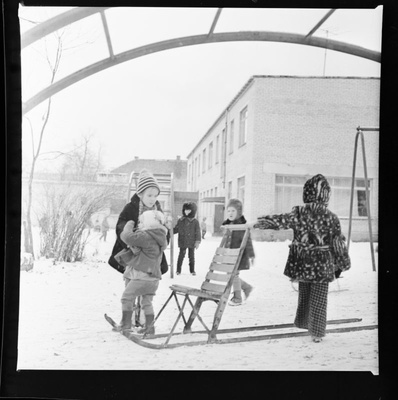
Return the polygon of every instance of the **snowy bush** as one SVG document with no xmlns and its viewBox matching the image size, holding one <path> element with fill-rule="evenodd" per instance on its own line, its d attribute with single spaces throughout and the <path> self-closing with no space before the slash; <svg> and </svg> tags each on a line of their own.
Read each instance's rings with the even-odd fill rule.
<svg viewBox="0 0 398 400">
<path fill-rule="evenodd" d="M 48 190 L 44 201 L 42 213 L 40 220 L 40 255 L 48 258 L 52 258 L 56 261 L 64 261 L 69 262 L 82 261 L 86 244 L 91 231 L 91 218 L 93 214 L 106 208 L 109 202 L 113 192 L 110 188 L 100 188 L 93 186 L 87 188 L 67 186 L 64 190 L 60 191 Z"/>
</svg>

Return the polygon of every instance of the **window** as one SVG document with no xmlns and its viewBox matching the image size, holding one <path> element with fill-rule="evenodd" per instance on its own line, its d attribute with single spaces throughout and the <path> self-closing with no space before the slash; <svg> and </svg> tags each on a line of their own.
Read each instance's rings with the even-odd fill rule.
<svg viewBox="0 0 398 400">
<path fill-rule="evenodd" d="M 234 120 L 232 120 L 230 124 L 230 128 L 229 149 L 229 154 L 233 153 L 234 137 Z"/>
<path fill-rule="evenodd" d="M 217 192 L 218 188 L 216 187 L 215 187 L 214 191 L 214 195 L 216 198 L 218 193 Z"/>
<path fill-rule="evenodd" d="M 200 169 L 201 157 L 199 153 L 198 158 L 198 162 L 197 171 L 197 175 L 200 176 Z"/>
<path fill-rule="evenodd" d="M 205 172 L 206 156 L 206 149 L 203 150 L 202 159 L 202 170 L 203 174 Z"/>
<path fill-rule="evenodd" d="M 191 181 L 191 164 L 189 164 L 188 167 L 188 183 L 192 182 Z"/>
<path fill-rule="evenodd" d="M 225 165 L 224 165 L 226 153 L 225 147 L 226 143 L 225 142 L 226 138 L 226 134 L 225 127 L 222 131 L 221 140 L 221 161 L 222 165 L 220 169 L 220 175 L 222 179 L 223 177 L 224 172 L 225 168 Z"/>
<path fill-rule="evenodd" d="M 290 176 L 276 175 L 275 205 L 274 213 L 282 213 L 289 212 L 293 206 L 303 204 L 302 194 L 303 192 L 303 185 L 310 176 Z M 349 213 L 351 197 L 351 178 L 327 178 L 331 188 L 331 195 L 328 208 L 340 217 L 348 217 Z M 353 217 L 363 217 L 368 215 L 366 202 L 365 179 L 355 179 L 354 192 Z M 371 181 L 369 180 L 368 185 L 371 191 Z"/>
<path fill-rule="evenodd" d="M 208 163 L 208 168 L 209 170 L 212 166 L 213 158 L 213 143 L 212 141 L 209 145 Z"/>
<path fill-rule="evenodd" d="M 216 164 L 219 163 L 219 156 L 220 142 L 219 144 L 220 139 L 220 135 L 217 135 L 216 140 L 215 157 L 215 162 Z"/>
<path fill-rule="evenodd" d="M 243 202 L 244 202 L 245 188 L 245 176 L 238 178 L 237 183 L 237 195 L 238 199 L 239 199 Z"/>
<path fill-rule="evenodd" d="M 248 109 L 246 106 L 240 113 L 240 118 L 239 137 L 239 146 L 241 146 L 245 144 L 247 140 L 247 131 L 248 113 Z"/>
</svg>

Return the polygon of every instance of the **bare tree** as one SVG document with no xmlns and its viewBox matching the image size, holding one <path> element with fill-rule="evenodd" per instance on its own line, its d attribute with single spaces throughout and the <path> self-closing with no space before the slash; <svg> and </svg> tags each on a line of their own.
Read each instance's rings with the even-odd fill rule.
<svg viewBox="0 0 398 400">
<path fill-rule="evenodd" d="M 32 193 L 33 181 L 36 164 L 40 154 L 46 127 L 50 117 L 52 97 L 49 97 L 46 108 L 42 117 L 42 124 L 39 130 L 38 141 L 37 146 L 35 146 L 34 137 L 34 131 L 29 119 L 27 119 L 29 123 L 32 139 L 32 162 L 29 175 L 28 186 L 28 201 L 26 215 L 26 227 L 25 234 L 28 238 L 26 242 L 28 243 L 25 251 L 34 255 L 33 246 L 33 238 L 31 217 L 32 199 Z M 63 45 L 62 34 L 57 31 L 56 36 L 57 43 L 56 50 L 54 57 L 54 60 L 51 60 L 49 54 L 46 52 L 46 59 L 51 72 L 50 84 L 54 83 L 59 67 L 62 55 Z"/>
<path fill-rule="evenodd" d="M 26 213 L 24 226 L 25 242 L 25 251 L 34 255 L 33 246 L 32 219 L 31 215 L 32 211 L 33 186 L 33 182 L 36 166 L 40 156 L 47 126 L 51 113 L 52 97 L 50 97 L 45 105 L 40 125 L 33 127 L 29 118 L 25 116 L 26 121 L 29 123 L 32 147 L 32 160 L 29 172 Z M 49 86 L 54 83 L 61 64 L 61 60 L 65 51 L 71 49 L 82 46 L 82 32 L 80 32 L 73 38 L 69 33 L 68 40 L 68 47 L 65 46 L 66 40 L 66 33 L 70 30 L 70 26 L 63 29 L 55 31 L 49 38 L 55 40 L 55 46 L 51 45 L 51 51 L 47 36 L 39 43 L 44 45 L 44 57 L 50 72 Z M 21 20 L 36 25 L 40 22 L 32 20 L 21 15 Z M 85 34 L 85 44 L 89 44 L 90 42 Z M 37 135 L 37 141 L 34 140 Z"/>
<path fill-rule="evenodd" d="M 81 143 L 71 151 L 63 154 L 64 161 L 60 170 L 62 180 L 66 180 L 70 179 L 78 181 L 95 181 L 98 173 L 102 168 L 101 147 L 96 152 L 93 143 L 93 133 L 88 133 L 82 136 Z"/>
</svg>

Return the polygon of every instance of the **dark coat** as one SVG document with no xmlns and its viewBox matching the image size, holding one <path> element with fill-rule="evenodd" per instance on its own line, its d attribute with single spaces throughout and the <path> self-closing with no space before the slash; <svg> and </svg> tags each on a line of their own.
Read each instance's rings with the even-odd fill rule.
<svg viewBox="0 0 398 400">
<path fill-rule="evenodd" d="M 119 216 L 116 226 L 116 235 L 117 237 L 110 257 L 108 263 L 119 272 L 124 273 L 125 267 L 118 264 L 114 257 L 120 251 L 127 248 L 127 245 L 121 240 L 120 235 L 126 223 L 131 220 L 134 221 L 136 228 L 138 226 L 139 214 L 139 209 L 140 199 L 138 195 L 134 194 L 131 199 L 130 203 L 126 204 Z M 164 252 L 162 256 L 161 267 L 162 273 L 167 272 L 168 268 L 167 260 Z M 160 204 L 157 200 L 155 204 L 158 211 L 162 211 Z M 167 237 L 169 241 L 169 232 Z"/>
<path fill-rule="evenodd" d="M 197 242 L 201 242 L 201 231 L 199 221 L 195 218 L 196 214 L 197 208 L 195 203 L 189 202 L 191 203 L 184 203 L 182 211 L 184 215 L 178 220 L 173 232 L 174 234 L 178 234 L 178 247 L 183 248 L 195 248 L 195 245 Z M 185 214 L 185 210 L 189 210 L 187 209 L 192 210 L 188 217 Z"/>
<path fill-rule="evenodd" d="M 330 188 L 325 178 L 321 175 L 317 175 L 305 183 L 303 195 L 304 206 L 295 206 L 290 213 L 260 217 L 255 227 L 262 229 L 293 229 L 294 237 L 290 249 L 285 269 L 284 274 L 293 280 L 313 283 L 333 281 L 338 274 L 349 269 L 351 265 L 344 236 L 341 231 L 339 218 L 327 208 L 330 192 Z"/>
<path fill-rule="evenodd" d="M 255 256 L 254 250 L 251 238 L 249 235 L 246 246 L 244 251 L 239 265 L 238 270 L 246 270 L 250 268 L 250 258 L 254 258 Z M 226 241 L 225 247 L 230 248 L 239 248 L 244 237 L 245 231 L 233 231 L 230 239 Z M 246 220 L 243 215 L 232 222 L 228 219 L 223 222 L 222 225 L 237 224 L 245 224 Z"/>
</svg>

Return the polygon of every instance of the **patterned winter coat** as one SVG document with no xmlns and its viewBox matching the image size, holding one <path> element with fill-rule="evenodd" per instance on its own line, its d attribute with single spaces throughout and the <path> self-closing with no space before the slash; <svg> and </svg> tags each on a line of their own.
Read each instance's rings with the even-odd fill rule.
<svg viewBox="0 0 398 400">
<path fill-rule="evenodd" d="M 174 228 L 174 234 L 178 234 L 178 248 L 194 248 L 197 242 L 201 243 L 201 233 L 199 221 L 195 218 L 196 214 L 197 208 L 196 204 L 192 202 L 188 202 L 183 204 L 183 210 L 182 208 L 183 216 L 178 219 L 176 226 Z M 185 210 L 192 210 L 188 217 L 185 214 Z"/>
<path fill-rule="evenodd" d="M 250 258 L 254 258 L 255 256 L 254 250 L 252 242 L 250 235 L 249 237 L 239 265 L 238 270 L 245 270 L 250 268 Z M 226 242 L 225 247 L 228 248 L 239 248 L 244 237 L 245 231 L 234 231 L 231 236 L 229 241 Z M 246 220 L 243 215 L 232 222 L 228 219 L 223 222 L 222 225 L 237 224 L 246 224 Z"/>
<path fill-rule="evenodd" d="M 304 186 L 303 197 L 304 205 L 294 207 L 290 213 L 260 217 L 255 227 L 262 229 L 293 229 L 294 237 L 290 249 L 284 274 L 293 280 L 305 282 L 332 282 L 335 278 L 335 273 L 348 270 L 351 266 L 345 239 L 341 231 L 340 221 L 335 214 L 328 210 L 327 206 L 330 196 L 330 187 L 327 181 L 322 175 L 318 174 L 306 182 Z"/>
</svg>

